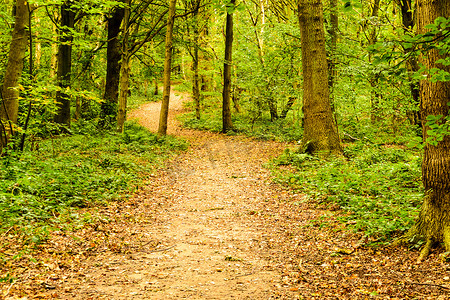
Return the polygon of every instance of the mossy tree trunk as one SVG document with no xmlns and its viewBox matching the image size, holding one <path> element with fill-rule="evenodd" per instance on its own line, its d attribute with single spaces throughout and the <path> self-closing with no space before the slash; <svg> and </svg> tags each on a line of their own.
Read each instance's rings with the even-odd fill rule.
<svg viewBox="0 0 450 300">
<path fill-rule="evenodd" d="M 19 89 L 17 89 L 22 74 L 25 56 L 28 43 L 28 34 L 27 29 L 29 22 L 30 14 L 27 2 L 22 0 L 17 0 L 16 3 L 14 29 L 13 29 L 8 60 L 1 90 L 0 109 L 1 128 L 0 132 L 1 136 L 0 141 L 0 151 L 7 142 L 7 141 L 12 134 L 13 126 L 17 123 L 19 106 Z"/>
<path fill-rule="evenodd" d="M 127 101 L 129 89 L 130 65 L 131 56 L 130 54 L 129 47 L 130 23 L 129 25 L 130 17 L 130 0 L 126 1 L 127 6 L 125 7 L 123 21 L 123 30 L 124 34 L 122 44 L 121 55 L 120 70 L 119 91 L 118 100 L 116 129 L 118 133 L 123 133 L 124 129 L 124 124 L 126 119 L 127 105 Z"/>
<path fill-rule="evenodd" d="M 330 101 L 330 95 L 328 83 L 328 69 L 325 46 L 325 39 L 323 17 L 323 8 L 321 0 L 299 0 L 298 5 L 299 20 L 301 37 L 303 73 L 304 77 L 303 90 L 304 134 L 303 139 L 303 143 L 307 151 L 321 156 L 334 155 L 340 155 L 342 151 L 336 125 L 333 116 Z"/>
<path fill-rule="evenodd" d="M 446 136 L 443 141 L 440 142 L 435 146 L 429 144 L 425 146 L 424 157 L 422 165 L 422 179 L 425 192 L 425 196 L 418 219 L 413 227 L 408 234 L 408 238 L 418 237 L 426 239 L 426 245 L 422 250 L 419 261 L 427 256 L 432 245 L 438 242 L 444 242 L 447 251 L 450 251 L 450 136 Z M 447 116 L 449 111 L 448 103 L 450 98 L 450 82 L 433 82 L 428 79 L 420 81 L 421 108 L 420 112 L 422 121 L 424 142 L 427 139 L 430 128 L 425 125 L 426 121 L 426 117 L 431 115 L 435 116 L 440 115 Z M 437 17 L 450 18 L 450 6 L 447 0 L 420 0 L 418 3 L 418 25 L 419 33 L 425 33 L 427 30 L 425 26 L 434 22 Z M 437 60 L 445 57 L 436 49 L 432 49 L 420 55 L 419 62 L 429 69 L 436 68 L 443 69 L 449 73 L 450 67 L 435 63 Z M 444 55 L 448 58 L 448 53 Z"/>
</svg>

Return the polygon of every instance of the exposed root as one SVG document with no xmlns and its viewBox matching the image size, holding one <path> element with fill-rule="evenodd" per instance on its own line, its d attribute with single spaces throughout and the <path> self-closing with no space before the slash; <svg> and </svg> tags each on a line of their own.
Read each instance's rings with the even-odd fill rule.
<svg viewBox="0 0 450 300">
<path fill-rule="evenodd" d="M 446 251 L 449 252 L 450 250 L 450 225 L 448 225 L 444 227 L 443 234 L 443 240 L 445 247 Z"/>
<path fill-rule="evenodd" d="M 431 238 L 427 238 L 426 243 L 422 249 L 419 256 L 417 260 L 417 263 L 421 263 L 429 254 L 433 244 L 433 242 Z"/>
</svg>

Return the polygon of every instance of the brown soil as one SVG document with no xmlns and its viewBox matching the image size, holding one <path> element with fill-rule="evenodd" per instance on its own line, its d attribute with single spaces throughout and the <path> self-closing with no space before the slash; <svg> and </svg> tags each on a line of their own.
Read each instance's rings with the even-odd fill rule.
<svg viewBox="0 0 450 300">
<path fill-rule="evenodd" d="M 178 93 L 171 96 L 169 133 L 187 139 L 191 145 L 190 149 L 176 158 L 148 179 L 146 186 L 129 201 L 114 204 L 100 211 L 105 221 L 84 228 L 72 234 L 58 232 L 41 251 L 42 262 L 16 266 L 19 280 L 12 284 L 4 284 L 2 294 L 4 299 L 283 299 L 450 299 L 450 275 L 448 263 L 440 262 L 435 251 L 423 264 L 416 265 L 417 252 L 401 248 L 370 248 L 362 246 L 361 234 L 349 232 L 335 217 L 341 212 L 311 203 L 306 195 L 297 194 L 273 182 L 264 164 L 273 157 L 281 153 L 287 145 L 269 141 L 260 141 L 240 136 L 231 136 L 182 129 L 174 117 L 183 110 L 182 101 L 188 99 L 188 94 Z M 159 118 L 159 103 L 148 103 L 129 115 L 156 132 Z"/>
</svg>

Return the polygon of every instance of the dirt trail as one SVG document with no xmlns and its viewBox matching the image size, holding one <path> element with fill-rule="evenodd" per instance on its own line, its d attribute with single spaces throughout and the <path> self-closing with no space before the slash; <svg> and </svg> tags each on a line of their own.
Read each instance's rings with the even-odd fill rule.
<svg viewBox="0 0 450 300">
<path fill-rule="evenodd" d="M 200 132 L 181 129 L 174 116 L 182 110 L 183 95 L 175 93 L 171 99 L 168 133 L 186 138 L 192 145 L 191 151 L 176 158 L 166 170 L 161 171 L 157 180 L 149 183 L 142 195 L 144 204 L 148 202 L 160 202 L 165 209 L 157 217 L 159 225 L 150 224 L 145 230 L 147 234 L 161 243 L 155 251 L 136 256 L 131 260 L 122 262 L 121 271 L 128 270 L 133 274 L 121 273 L 119 277 L 125 275 L 134 279 L 137 283 L 124 286 L 120 284 L 115 288 L 109 285 L 103 287 L 104 292 L 114 291 L 123 295 L 133 295 L 137 298 L 148 299 L 167 299 L 178 298 L 201 299 L 267 299 L 279 294 L 281 275 L 272 265 L 268 258 L 270 251 L 263 245 L 268 243 L 272 237 L 267 228 L 267 224 L 250 216 L 257 213 L 256 203 L 261 203 L 280 197 L 298 197 L 273 187 L 267 170 L 262 167 L 263 163 L 283 150 L 285 145 L 273 142 L 260 142 L 244 137 L 233 137 L 205 132 Z M 138 119 L 140 123 L 153 131 L 157 130 L 159 111 L 159 103 L 148 103 L 132 113 L 130 117 Z M 140 267 L 135 269 L 137 259 Z"/>
</svg>

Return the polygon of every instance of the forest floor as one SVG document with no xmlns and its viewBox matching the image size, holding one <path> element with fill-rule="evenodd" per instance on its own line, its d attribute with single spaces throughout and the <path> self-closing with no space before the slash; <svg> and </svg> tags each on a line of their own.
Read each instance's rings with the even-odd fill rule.
<svg viewBox="0 0 450 300">
<path fill-rule="evenodd" d="M 450 265 L 438 259 L 439 250 L 434 250 L 426 261 L 416 265 L 418 253 L 403 247 L 366 247 L 361 234 L 345 230 L 346 225 L 336 220 L 342 212 L 337 209 L 326 208 L 308 200 L 308 196 L 296 193 L 272 181 L 270 173 L 263 165 L 290 145 L 271 141 L 259 141 L 251 138 L 188 130 L 181 127 L 175 116 L 183 111 L 182 101 L 188 99 L 188 94 L 174 93 L 171 98 L 169 133 L 184 138 L 190 142 L 190 149 L 174 159 L 149 178 L 144 187 L 133 197 L 128 200 L 100 209 L 101 219 L 74 232 L 54 232 L 51 239 L 33 254 L 40 259 L 35 262 L 24 259 L 17 261 L 15 276 L 19 279 L 11 284 L 1 283 L 0 298 L 10 299 L 450 299 Z M 148 103 L 129 114 L 152 131 L 157 131 L 160 103 Z"/>
</svg>

